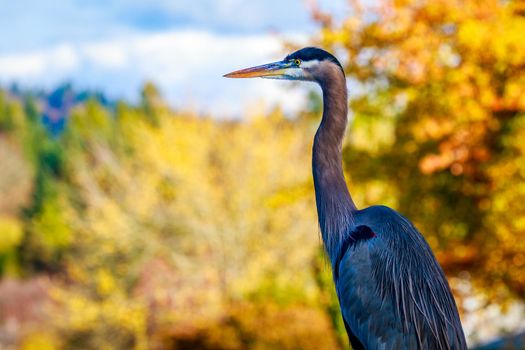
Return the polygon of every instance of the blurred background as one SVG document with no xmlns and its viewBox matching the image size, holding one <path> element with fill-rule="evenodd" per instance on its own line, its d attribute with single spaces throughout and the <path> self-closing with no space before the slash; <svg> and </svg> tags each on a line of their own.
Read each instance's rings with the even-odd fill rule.
<svg viewBox="0 0 525 350">
<path fill-rule="evenodd" d="M 303 46 L 314 45 L 333 51 L 344 65 L 348 79 L 351 113 L 344 158 L 347 179 L 358 207 L 381 203 L 391 206 L 410 218 L 425 236 L 445 270 L 459 306 L 469 345 L 474 346 L 525 330 L 525 0 L 428 0 L 242 1 L 236 0 L 162 1 L 3 0 L 0 13 L 0 349 L 343 349 L 349 347 L 318 231 L 310 168 L 311 144 L 323 107 L 319 89 L 313 85 L 261 80 L 225 80 L 221 75 L 235 69 L 274 61 Z"/>
</svg>

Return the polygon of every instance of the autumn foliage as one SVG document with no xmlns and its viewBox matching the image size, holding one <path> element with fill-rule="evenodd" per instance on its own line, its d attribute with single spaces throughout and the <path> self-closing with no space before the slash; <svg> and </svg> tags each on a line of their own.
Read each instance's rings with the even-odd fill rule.
<svg viewBox="0 0 525 350">
<path fill-rule="evenodd" d="M 525 66 L 525 1 L 471 1 L 441 0 L 437 1 L 382 1 L 376 6 L 365 6 L 357 1 L 350 1 L 352 15 L 339 22 L 318 10 L 314 12 L 322 27 L 321 44 L 338 49 L 346 60 L 347 74 L 356 86 L 351 103 L 354 119 L 345 161 L 353 181 L 359 186 L 369 185 L 362 192 L 364 205 L 380 201 L 389 202 L 413 220 L 426 236 L 450 276 L 468 275 L 478 287 L 489 293 L 491 300 L 525 296 L 525 235 L 523 198 L 525 194 L 524 180 Z"/>
</svg>

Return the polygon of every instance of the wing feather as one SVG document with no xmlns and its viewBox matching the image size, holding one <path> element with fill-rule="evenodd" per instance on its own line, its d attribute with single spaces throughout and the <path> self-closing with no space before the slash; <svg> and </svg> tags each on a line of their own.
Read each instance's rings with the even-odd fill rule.
<svg viewBox="0 0 525 350">
<path fill-rule="evenodd" d="M 385 207 L 371 207 L 358 212 L 355 218 L 356 226 L 350 233 L 339 254 L 334 265 L 334 278 L 344 320 L 353 337 L 366 349 L 466 349 L 466 344 L 454 299 L 444 275 L 429 247 L 422 236 L 409 221 L 393 210 Z"/>
</svg>

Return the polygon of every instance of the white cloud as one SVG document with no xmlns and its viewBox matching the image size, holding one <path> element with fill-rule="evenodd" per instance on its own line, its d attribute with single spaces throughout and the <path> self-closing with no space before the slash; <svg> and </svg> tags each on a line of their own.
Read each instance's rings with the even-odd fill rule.
<svg viewBox="0 0 525 350">
<path fill-rule="evenodd" d="M 88 44 L 81 48 L 82 53 L 85 55 L 85 59 L 92 62 L 98 66 L 110 69 L 117 69 L 122 68 L 126 66 L 128 62 L 128 58 L 126 54 L 126 49 L 121 44 L 117 43 L 105 42 L 100 43 Z"/>
<path fill-rule="evenodd" d="M 65 73 L 69 73 L 78 68 L 79 58 L 76 51 L 70 45 L 60 45 L 52 49 L 18 54 L 0 55 L 0 76 L 2 80 L 29 80 L 33 77 L 42 76 L 46 74 L 52 74 L 59 71 Z"/>
<path fill-rule="evenodd" d="M 75 44 L 68 43 L 42 50 L 25 52 L 16 54 L 0 55 L 0 83 L 17 82 L 23 86 L 36 87 L 50 87 L 69 79 L 77 86 L 83 88 L 96 88 L 106 92 L 112 97 L 136 99 L 141 86 L 147 79 L 157 83 L 170 103 L 180 107 L 198 107 L 201 111 L 223 114 L 239 114 L 246 106 L 261 101 L 268 105 L 280 103 L 286 111 L 293 112 L 301 107 L 305 89 L 289 89 L 290 84 L 277 81 L 245 80 L 227 80 L 221 76 L 232 70 L 276 60 L 284 56 L 280 38 L 268 34 L 248 35 L 238 35 L 218 34 L 207 31 L 176 30 L 152 34 L 139 34 L 122 36 L 95 42 Z M 296 40 L 305 40 L 303 35 L 291 35 Z"/>
</svg>

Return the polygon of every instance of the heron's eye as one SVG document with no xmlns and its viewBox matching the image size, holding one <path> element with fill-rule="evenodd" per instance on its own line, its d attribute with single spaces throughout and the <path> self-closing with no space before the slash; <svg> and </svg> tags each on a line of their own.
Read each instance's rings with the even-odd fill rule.
<svg viewBox="0 0 525 350">
<path fill-rule="evenodd" d="M 295 59 L 294 62 L 295 65 L 298 66 L 301 64 L 301 60 L 299 59 Z"/>
</svg>

